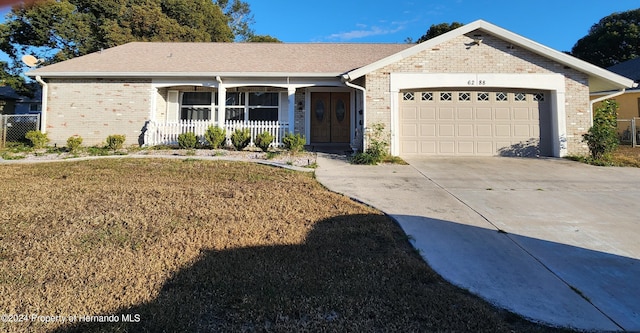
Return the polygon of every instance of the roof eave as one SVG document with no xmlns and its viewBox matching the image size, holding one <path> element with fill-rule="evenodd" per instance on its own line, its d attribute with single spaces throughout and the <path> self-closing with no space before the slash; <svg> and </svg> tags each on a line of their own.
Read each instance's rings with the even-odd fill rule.
<svg viewBox="0 0 640 333">
<path fill-rule="evenodd" d="M 337 78 L 342 76 L 343 72 L 320 73 L 312 72 L 303 73 L 295 72 L 196 72 L 192 73 L 190 72 L 43 72 L 31 71 L 24 74 L 30 77 L 40 76 L 46 78 L 137 78 L 180 77 L 203 78 L 209 78 L 218 76 L 225 77 L 238 77 L 242 78 L 255 77 L 267 78 L 284 77 L 330 78 Z"/>
</svg>

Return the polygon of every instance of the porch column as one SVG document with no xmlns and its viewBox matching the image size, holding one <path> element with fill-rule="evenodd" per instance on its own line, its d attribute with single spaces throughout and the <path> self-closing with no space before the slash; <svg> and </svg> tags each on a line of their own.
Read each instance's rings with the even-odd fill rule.
<svg viewBox="0 0 640 333">
<path fill-rule="evenodd" d="M 217 120 L 218 118 L 217 126 L 221 128 L 223 128 L 224 127 L 226 103 L 226 88 L 224 85 L 220 84 L 218 86 L 218 99 Z"/>
<path fill-rule="evenodd" d="M 295 100 L 295 96 L 296 88 L 294 87 L 289 87 L 288 90 L 288 131 L 293 134 L 295 130 L 295 107 L 296 109 Z"/>
</svg>

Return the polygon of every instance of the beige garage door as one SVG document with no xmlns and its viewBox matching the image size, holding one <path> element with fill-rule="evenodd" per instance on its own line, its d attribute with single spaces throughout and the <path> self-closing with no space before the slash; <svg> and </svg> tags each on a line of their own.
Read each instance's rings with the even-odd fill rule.
<svg viewBox="0 0 640 333">
<path fill-rule="evenodd" d="M 439 90 L 437 91 L 404 91 L 400 93 L 400 115 L 399 119 L 400 139 L 400 156 L 420 155 L 515 156 L 552 156 L 549 97 L 547 92 L 510 90 L 492 91 L 473 91 Z"/>
</svg>

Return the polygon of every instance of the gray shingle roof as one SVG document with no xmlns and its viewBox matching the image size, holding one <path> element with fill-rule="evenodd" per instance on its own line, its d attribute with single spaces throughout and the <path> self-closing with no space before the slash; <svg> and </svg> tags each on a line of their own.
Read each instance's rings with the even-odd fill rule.
<svg viewBox="0 0 640 333">
<path fill-rule="evenodd" d="M 68 76 L 87 74 L 94 76 L 122 74 L 131 74 L 135 76 L 167 74 L 185 74 L 202 75 L 215 73 L 216 75 L 229 74 L 249 75 L 252 73 L 264 75 L 282 75 L 301 76 L 309 74 L 316 75 L 338 75 L 363 66 L 413 46 L 412 44 L 332 44 L 316 43 L 310 44 L 260 43 L 167 43 L 133 42 L 30 71 L 28 75 L 40 75 L 44 77 L 61 75 Z"/>
<path fill-rule="evenodd" d="M 635 82 L 640 83 L 640 57 L 633 59 L 615 65 L 608 68 L 608 70 L 631 79 Z"/>
</svg>

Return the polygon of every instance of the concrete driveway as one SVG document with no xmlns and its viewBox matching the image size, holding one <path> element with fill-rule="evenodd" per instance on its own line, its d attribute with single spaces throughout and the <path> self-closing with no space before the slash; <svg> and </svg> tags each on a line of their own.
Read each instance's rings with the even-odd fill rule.
<svg viewBox="0 0 640 333">
<path fill-rule="evenodd" d="M 640 169 L 595 167 L 559 159 L 480 158 L 424 158 L 408 159 L 410 165 L 356 166 L 335 155 L 321 155 L 318 160 L 317 179 L 330 189 L 376 207 L 396 219 L 431 267 L 449 281 L 478 295 L 499 306 L 538 322 L 584 330 L 609 331 L 640 331 Z"/>
</svg>

